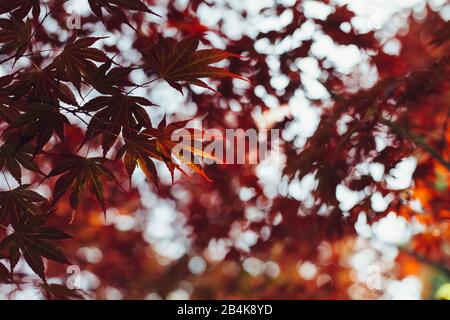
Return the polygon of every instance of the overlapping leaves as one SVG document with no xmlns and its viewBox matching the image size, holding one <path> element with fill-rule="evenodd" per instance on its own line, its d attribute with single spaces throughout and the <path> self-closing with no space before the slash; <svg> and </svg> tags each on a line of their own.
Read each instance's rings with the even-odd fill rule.
<svg viewBox="0 0 450 320">
<path fill-rule="evenodd" d="M 132 68 L 118 67 L 111 68 L 112 63 L 109 61 L 103 64 L 97 68 L 95 67 L 88 68 L 85 73 L 86 81 L 91 85 L 98 91 L 103 94 L 112 94 L 118 91 L 119 87 L 126 86 L 133 86 L 134 84 L 129 79 L 129 75 L 133 70 Z"/>
<path fill-rule="evenodd" d="M 52 241 L 71 238 L 63 232 L 45 225 L 49 215 L 45 213 L 67 194 L 71 207 L 77 210 L 83 192 L 90 191 L 106 212 L 104 185 L 108 182 L 117 182 L 115 175 L 105 166 L 107 153 L 119 138 L 125 143 L 117 153 L 117 158 L 123 159 L 130 178 L 138 165 L 154 184 L 158 186 L 158 177 L 155 160 L 164 162 L 173 176 L 176 169 L 184 173 L 182 165 L 186 165 L 208 179 L 201 167 L 193 158 L 205 156 L 201 149 L 188 144 L 177 150 L 178 142 L 172 140 L 173 133 L 185 126 L 187 121 L 166 124 L 165 118 L 157 128 L 153 128 L 145 107 L 153 106 L 152 102 L 145 98 L 124 93 L 123 87 L 136 86 L 129 78 L 135 67 L 122 67 L 95 46 L 102 37 L 86 37 L 84 32 L 74 33 L 62 46 L 59 39 L 49 40 L 44 19 L 57 17 L 60 13 L 49 6 L 43 20 L 37 21 L 42 7 L 47 5 L 40 0 L 0 0 L 0 14 L 7 14 L 0 21 L 0 55 L 7 55 L 3 62 L 24 57 L 21 61 L 30 64 L 17 67 L 11 74 L 0 78 L 0 119 L 5 123 L 0 150 L 0 170 L 11 175 L 19 183 L 18 187 L 0 191 L 0 222 L 8 234 L 0 242 L 0 259 L 9 259 L 10 270 L 0 262 L 0 282 L 13 282 L 12 272 L 22 256 L 35 273 L 44 280 L 41 288 L 49 297 L 64 298 L 81 298 L 79 292 L 45 282 L 45 259 L 68 264 L 66 256 Z M 233 78 L 246 79 L 241 76 L 211 65 L 225 59 L 240 56 L 220 49 L 198 50 L 199 38 L 193 37 L 180 41 L 162 40 L 144 57 L 148 60 L 144 68 L 181 91 L 181 83 L 191 84 L 214 90 L 200 78 Z M 100 135 L 104 158 L 74 155 L 54 153 L 52 137 L 57 137 L 56 141 L 63 141 L 69 120 L 61 111 L 69 112 L 83 122 L 88 122 L 79 116 L 82 112 L 90 117 L 83 141 L 95 144 L 92 140 Z M 143 0 L 88 0 L 94 14 L 106 23 L 110 22 L 103 19 L 103 13 L 107 12 L 116 22 L 127 24 L 133 28 L 126 11 L 154 14 Z M 57 160 L 38 162 L 42 166 L 53 165 L 45 178 L 55 178 L 52 202 L 31 189 L 31 184 L 22 184 L 23 168 L 43 175 L 35 159 L 55 156 Z M 92 99 L 80 107 L 74 93 L 73 86 L 80 94 L 85 84 L 103 95 Z"/>
<path fill-rule="evenodd" d="M 51 103 L 58 99 L 63 102 L 72 105 L 77 105 L 76 99 L 73 93 L 67 85 L 62 82 L 68 79 L 57 75 L 56 71 L 49 67 L 43 69 L 36 67 L 30 70 L 19 73 L 16 77 L 15 81 L 5 89 L 16 98 L 25 97 L 32 101 Z"/>
<path fill-rule="evenodd" d="M 102 38 L 90 37 L 78 39 L 76 33 L 69 38 L 63 51 L 56 57 L 51 66 L 55 68 L 58 75 L 64 75 L 69 81 L 73 83 L 78 90 L 80 90 L 81 82 L 81 74 L 86 71 L 88 68 L 93 66 L 89 61 L 104 62 L 110 61 L 103 51 L 90 47 Z"/>
<path fill-rule="evenodd" d="M 118 138 L 122 130 L 128 132 L 137 126 L 146 126 L 150 124 L 150 119 L 146 111 L 143 106 L 151 106 L 155 105 L 145 97 L 131 96 L 119 92 L 110 96 L 102 96 L 92 99 L 81 108 L 85 112 L 92 112 L 96 111 L 89 124 L 86 133 L 86 138 L 91 139 L 101 134 L 102 136 L 102 146 L 105 155 Z"/>
<path fill-rule="evenodd" d="M 192 129 L 185 129 L 184 127 L 190 120 L 174 122 L 166 125 L 165 116 L 156 129 L 149 127 L 138 133 L 134 133 L 119 150 L 117 154 L 116 159 L 124 157 L 124 163 L 131 180 L 131 177 L 137 165 L 141 168 L 149 180 L 158 186 L 157 171 L 153 160 L 158 160 L 164 162 L 173 177 L 175 169 L 177 169 L 184 174 L 187 175 L 181 166 L 182 163 L 201 175 L 208 181 L 210 180 L 201 168 L 199 160 L 203 157 L 211 158 L 212 156 L 203 151 L 201 142 L 202 136 L 202 132 L 196 132 Z M 180 129 L 184 130 L 181 134 L 173 135 Z M 195 138 L 200 139 L 196 144 Z"/>
<path fill-rule="evenodd" d="M 12 13 L 16 17 L 21 19 L 25 17 L 31 11 L 34 17 L 37 18 L 39 17 L 41 10 L 40 11 L 41 0 L 0 0 L 0 14 L 8 13 Z"/>
</svg>

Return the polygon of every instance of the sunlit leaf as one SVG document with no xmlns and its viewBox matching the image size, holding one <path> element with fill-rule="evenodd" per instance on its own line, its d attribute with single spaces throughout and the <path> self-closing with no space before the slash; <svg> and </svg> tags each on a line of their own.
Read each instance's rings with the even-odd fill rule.
<svg viewBox="0 0 450 320">
<path fill-rule="evenodd" d="M 244 77 L 230 72 L 223 68 L 210 66 L 210 64 L 216 63 L 230 57 L 239 58 L 239 55 L 219 49 L 210 49 L 196 50 L 199 44 L 199 39 L 196 37 L 191 37 L 178 42 L 161 38 L 157 44 L 153 47 L 145 58 L 147 63 L 145 67 L 151 72 L 153 72 L 166 81 L 173 87 L 181 92 L 181 87 L 180 83 L 185 83 L 199 86 L 216 91 L 199 78 L 237 78 L 243 80 L 248 80 Z"/>
</svg>

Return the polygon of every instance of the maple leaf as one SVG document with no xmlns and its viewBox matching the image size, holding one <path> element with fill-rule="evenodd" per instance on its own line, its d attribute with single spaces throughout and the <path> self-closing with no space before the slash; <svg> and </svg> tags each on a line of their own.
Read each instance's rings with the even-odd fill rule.
<svg viewBox="0 0 450 320">
<path fill-rule="evenodd" d="M 23 72 L 18 74 L 15 81 L 4 90 L 6 90 L 17 98 L 25 96 L 30 99 L 28 100 L 49 103 L 54 103 L 56 99 L 58 99 L 68 104 L 76 106 L 77 102 L 73 93 L 68 86 L 60 81 L 66 81 L 67 79 L 58 78 L 56 72 L 48 67 L 41 69 L 35 66 L 32 70 Z"/>
<path fill-rule="evenodd" d="M 45 298 L 50 300 L 54 299 L 55 300 L 85 300 L 84 296 L 86 293 L 79 289 L 73 288 L 71 289 L 63 285 L 54 283 L 50 284 L 44 282 L 38 285 L 38 286 Z"/>
<path fill-rule="evenodd" d="M 40 215 L 40 210 L 35 203 L 40 203 L 48 201 L 47 199 L 34 191 L 27 189 L 31 186 L 26 184 L 20 186 L 15 189 L 7 191 L 0 191 L 0 223 L 5 224 L 5 220 L 7 224 L 11 221 L 17 221 L 24 215 Z"/>
<path fill-rule="evenodd" d="M 117 181 L 112 172 L 101 163 L 105 160 L 98 157 L 86 158 L 75 155 L 69 155 L 64 158 L 64 162 L 60 165 L 54 168 L 47 176 L 48 178 L 60 175 L 54 186 L 53 203 L 54 205 L 70 188 L 70 204 L 73 209 L 77 209 L 79 202 L 80 195 L 84 188 L 88 187 L 89 185 L 96 198 L 101 205 L 104 212 L 106 215 L 106 210 L 104 197 L 103 182 L 104 179 L 116 182 Z"/>
<path fill-rule="evenodd" d="M 174 179 L 174 170 L 177 169 L 186 176 L 188 176 L 181 166 L 179 162 L 185 164 L 196 172 L 203 176 L 207 181 L 211 182 L 201 167 L 196 157 L 206 157 L 214 159 L 212 155 L 206 153 L 195 143 L 195 139 L 202 136 L 202 132 L 196 132 L 192 129 L 183 128 L 191 119 L 168 124 L 167 126 L 165 116 L 156 129 L 149 127 L 138 133 L 134 132 L 126 138 L 126 142 L 118 151 L 116 155 L 116 160 L 122 158 L 131 182 L 132 175 L 136 167 L 139 166 L 149 180 L 158 188 L 158 179 L 157 170 L 153 160 L 158 160 L 164 162 Z M 181 142 L 173 140 L 173 133 L 180 129 L 186 130 L 184 135 L 176 136 L 184 140 Z"/>
<path fill-rule="evenodd" d="M 21 20 L 13 17 L 10 20 L 6 19 L 0 19 L 0 43 L 3 44 L 0 49 L 0 54 L 9 54 L 15 50 L 14 55 L 16 60 L 22 56 L 25 53 L 26 49 L 31 47 L 31 23 L 29 19 L 25 23 Z"/>
<path fill-rule="evenodd" d="M 36 274 L 41 278 L 45 280 L 45 267 L 43 258 L 62 263 L 69 264 L 64 252 L 49 240 L 60 240 L 72 238 L 70 236 L 56 228 L 45 226 L 47 215 L 32 216 L 24 215 L 19 221 L 12 224 L 15 231 L 0 242 L 0 249 L 8 248 L 11 270 L 13 270 L 19 259 L 21 253 L 27 263 Z"/>
<path fill-rule="evenodd" d="M 86 81 L 91 85 L 99 92 L 105 94 L 113 94 L 119 91 L 117 87 L 126 86 L 132 86 L 135 84 L 129 80 L 129 75 L 133 70 L 133 68 L 115 67 L 110 70 L 112 62 L 108 61 L 103 64 L 97 68 L 94 66 L 86 69 Z"/>
<path fill-rule="evenodd" d="M 124 164 L 129 176 L 130 187 L 131 185 L 131 179 L 137 165 L 139 166 L 149 180 L 158 188 L 158 181 L 157 170 L 153 159 L 162 159 L 155 149 L 155 145 L 153 141 L 149 141 L 147 137 L 141 134 L 132 134 L 127 137 L 126 142 L 118 151 L 116 157 L 116 161 L 124 156 Z"/>
<path fill-rule="evenodd" d="M 217 92 L 212 88 L 199 78 L 225 78 L 229 77 L 249 81 L 244 77 L 230 72 L 223 68 L 210 66 L 210 64 L 216 63 L 231 57 L 240 58 L 239 55 L 219 49 L 212 49 L 196 50 L 199 44 L 199 37 L 191 37 L 178 42 L 161 38 L 157 44 L 148 52 L 148 56 L 144 55 L 146 63 L 143 67 L 166 81 L 174 88 L 182 92 L 180 82 L 199 86 Z"/>
<path fill-rule="evenodd" d="M 143 106 L 153 106 L 154 104 L 146 98 L 135 96 L 131 96 L 121 93 L 117 93 L 111 96 L 101 96 L 93 99 L 86 103 L 81 109 L 85 112 L 90 112 L 97 111 L 90 121 L 86 133 L 86 138 L 91 139 L 102 133 L 102 147 L 105 156 L 117 139 L 122 130 L 126 132 L 137 126 L 146 126 L 150 125 L 150 119 L 146 111 Z"/>
<path fill-rule="evenodd" d="M 6 142 L 0 148 L 0 171 L 4 168 L 11 173 L 11 175 L 15 178 L 17 182 L 21 183 L 21 179 L 22 173 L 21 166 L 33 172 L 42 173 L 38 166 L 33 162 L 33 154 L 34 148 L 29 145 L 23 145 L 18 147 L 16 143 Z"/>
<path fill-rule="evenodd" d="M 0 14 L 8 13 L 12 13 L 16 17 L 20 19 L 24 18 L 31 10 L 34 17 L 38 18 L 40 14 L 40 0 L 0 0 Z"/>
<path fill-rule="evenodd" d="M 62 140 L 64 140 L 64 124 L 70 125 L 68 119 L 60 113 L 59 106 L 54 104 L 42 103 L 30 103 L 29 105 L 23 106 L 19 109 L 24 112 L 14 121 L 10 128 L 16 128 L 25 127 L 29 139 L 36 137 L 36 145 L 35 152 L 42 149 L 43 146 L 50 140 L 54 133 Z"/>
<path fill-rule="evenodd" d="M 147 135 L 153 136 L 158 151 L 163 159 L 168 159 L 171 155 L 180 162 L 186 165 L 194 171 L 202 176 L 207 182 L 213 182 L 205 173 L 200 164 L 202 159 L 216 160 L 215 156 L 202 150 L 204 146 L 203 141 L 204 132 L 201 130 L 189 128 L 185 128 L 185 126 L 191 119 L 166 124 L 166 118 L 164 117 L 156 130 L 152 128 L 146 128 L 143 132 Z M 175 161 L 172 161 L 173 165 L 186 176 L 188 176 Z M 172 180 L 173 178 L 173 169 L 169 166 L 167 160 L 165 162 L 172 174 Z M 221 137 L 215 137 L 215 139 L 219 139 Z M 182 132 L 178 131 L 182 128 Z"/>
<path fill-rule="evenodd" d="M 204 172 L 200 164 L 200 158 L 204 158 L 215 159 L 214 156 L 203 151 L 203 142 L 202 144 L 203 132 L 190 128 L 185 128 L 185 126 L 191 119 L 166 124 L 165 116 L 161 121 L 156 129 L 151 127 L 144 129 L 141 133 L 150 138 L 149 142 L 153 144 L 153 148 L 157 153 L 157 159 L 163 161 L 171 172 L 173 180 L 173 173 L 175 168 L 179 170 L 186 176 L 188 176 L 181 167 L 180 163 L 184 164 L 199 174 L 209 182 L 212 182 Z M 183 129 L 182 133 L 177 130 Z"/>
<path fill-rule="evenodd" d="M 123 9 L 134 11 L 146 12 L 160 17 L 160 16 L 148 8 L 146 4 L 139 0 L 88 0 L 91 9 L 96 16 L 102 20 L 103 20 L 103 14 L 102 9 L 105 9 L 110 15 L 134 29 L 134 28 L 130 23 L 126 15 L 122 10 Z"/>
<path fill-rule="evenodd" d="M 50 67 L 55 67 L 58 75 L 64 74 L 69 81 L 73 83 L 76 88 L 80 91 L 81 81 L 81 73 L 86 71 L 88 68 L 93 66 L 88 61 L 107 62 L 109 59 L 104 52 L 98 49 L 89 47 L 102 38 L 89 37 L 76 40 L 77 36 L 75 33 L 68 40 L 62 52 L 55 58 Z"/>
</svg>

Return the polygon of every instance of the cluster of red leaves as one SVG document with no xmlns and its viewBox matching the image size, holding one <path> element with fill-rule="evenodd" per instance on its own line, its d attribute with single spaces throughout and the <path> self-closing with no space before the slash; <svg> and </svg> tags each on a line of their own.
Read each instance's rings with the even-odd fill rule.
<svg viewBox="0 0 450 320">
<path fill-rule="evenodd" d="M 1 77 L 0 108 L 3 132 L 0 150 L 0 167 L 6 180 L 8 172 L 20 185 L 13 189 L 7 180 L 9 190 L 0 192 L 0 221 L 4 237 L 0 244 L 1 257 L 10 260 L 10 271 L 0 262 L 2 281 L 14 282 L 14 269 L 21 257 L 44 282 L 42 288 L 47 296 L 79 297 L 78 293 L 47 283 L 43 258 L 67 264 L 68 260 L 63 252 L 53 241 L 72 238 L 60 230 L 47 225 L 50 216 L 55 216 L 62 198 L 68 193 L 70 207 L 75 210 L 86 196 L 86 190 L 90 190 L 106 215 L 105 183 L 109 182 L 122 188 L 114 172 L 119 165 L 125 168 L 130 180 L 136 165 L 140 167 L 151 182 L 158 186 L 158 180 L 155 160 L 163 161 L 173 174 L 176 169 L 183 171 L 177 154 L 171 151 L 176 144 L 170 141 L 172 132 L 184 127 L 186 120 L 166 125 L 165 118 L 157 128 L 153 127 L 146 107 L 155 106 L 146 97 L 131 95 L 135 88 L 146 86 L 158 79 L 162 79 L 181 92 L 183 84 L 193 84 L 215 91 L 200 78 L 245 78 L 221 68 L 210 65 L 232 57 L 239 58 L 239 55 L 218 49 L 198 50 L 199 38 L 194 35 L 180 39 L 162 37 L 153 43 L 149 41 L 143 53 L 144 63 L 126 67 L 115 62 L 114 57 L 95 47 L 105 37 L 89 37 L 76 30 L 70 31 L 68 39 L 61 43 L 44 29 L 46 19 L 66 1 L 49 2 L 44 18 L 40 18 L 42 3 L 38 1 L 1 1 L 0 14 L 6 14 L 0 21 L 0 36 L 2 63 L 12 72 Z M 94 16 L 104 22 L 104 10 L 114 19 L 133 28 L 127 15 L 131 12 L 156 14 L 141 0 L 112 1 L 92 0 L 88 2 Z M 77 124 L 70 121 L 65 114 L 70 114 L 87 125 L 79 145 L 72 145 L 62 152 L 56 150 L 70 139 L 65 134 L 77 128 Z M 30 189 L 33 185 L 21 183 L 24 169 L 33 172 L 38 182 L 53 185 L 52 197 L 47 198 Z M 137 85 L 130 81 L 130 72 L 141 69 L 154 79 L 147 84 Z M 98 144 L 98 136 L 104 157 L 89 157 L 89 150 Z M 38 50 L 45 44 L 50 45 L 57 54 L 49 59 L 43 56 L 44 50 Z M 28 66 L 17 69 L 7 65 L 10 60 L 15 62 L 28 59 Z M 94 90 L 100 95 L 86 102 L 82 94 L 88 89 Z M 199 166 L 183 159 L 185 163 L 207 178 Z M 106 158 L 115 144 L 113 160 Z M 26 17 L 31 10 L 33 18 Z M 44 165 L 49 170 L 40 170 Z"/>
<path fill-rule="evenodd" d="M 213 30 L 202 23 L 197 14 L 201 7 L 229 10 L 207 1 L 195 0 L 182 9 L 171 0 L 166 6 L 168 22 L 150 22 L 157 16 L 143 0 L 89 0 L 91 14 L 84 17 L 82 30 L 65 30 L 66 1 L 0 1 L 0 59 L 3 75 L 0 79 L 0 128 L 2 132 L 0 151 L 0 167 L 7 180 L 10 175 L 19 185 L 0 192 L 0 282 L 20 284 L 25 276 L 13 271 L 21 257 L 43 281 L 38 285 L 46 298 L 82 298 L 82 293 L 45 281 L 50 276 L 65 277 L 61 264 L 44 263 L 45 259 L 63 263 L 71 261 L 100 278 L 100 285 L 93 289 L 97 298 L 105 297 L 105 288 L 118 288 L 125 298 L 144 298 L 150 291 L 165 296 L 187 280 L 194 285 L 193 298 L 347 298 L 352 281 L 348 268 L 339 262 L 350 255 L 358 216 L 364 212 L 370 224 L 392 211 L 409 219 L 417 219 L 426 230 L 412 240 L 411 250 L 423 260 L 429 260 L 447 270 L 450 260 L 444 249 L 450 236 L 449 161 L 449 43 L 448 24 L 428 8 L 424 21 L 409 20 L 409 31 L 397 37 L 402 47 L 398 55 L 388 55 L 373 32 L 361 34 L 352 27 L 348 33 L 340 28 L 355 16 L 347 7 L 337 7 L 325 20 L 306 18 L 301 2 L 261 9 L 261 16 L 277 16 L 292 12 L 292 20 L 282 28 L 229 40 L 222 28 L 222 19 Z M 156 110 L 155 104 L 144 96 L 131 94 L 139 88 L 154 94 L 156 81 L 163 81 L 184 94 L 186 101 L 195 104 L 205 126 L 221 129 L 259 127 L 251 113 L 258 108 L 267 113 L 266 102 L 255 85 L 281 105 L 287 104 L 296 92 L 304 88 L 298 60 L 310 56 L 314 39 L 308 39 L 276 55 L 279 66 L 275 72 L 269 62 L 275 54 L 257 49 L 256 42 L 263 39 L 273 46 L 290 37 L 306 22 L 315 24 L 317 29 L 341 45 L 354 45 L 365 52 L 379 76 L 377 83 L 369 89 L 354 88 L 346 75 L 339 74 L 326 59 L 317 59 L 322 75 L 320 79 L 331 98 L 327 101 L 311 101 L 322 112 L 318 129 L 302 148 L 290 142 L 282 143 L 286 159 L 283 176 L 294 181 L 313 174 L 317 182 L 308 205 L 281 193 L 271 197 L 260 182 L 254 165 L 212 165 L 204 169 L 173 152 L 172 133 L 186 125 L 187 121 L 167 123 L 165 117 L 155 128 L 148 113 Z M 190 233 L 190 251 L 177 261 L 162 264 L 140 229 L 125 232 L 105 223 L 104 212 L 111 208 L 123 215 L 133 215 L 144 207 L 141 195 L 130 179 L 138 166 L 163 198 L 176 204 Z M 242 268 L 242 259 L 249 256 L 248 250 L 236 245 L 236 229 L 239 233 L 252 232 L 259 236 L 250 253 L 262 261 L 275 261 L 281 270 L 279 278 L 263 274 L 251 278 Z M 92 37 L 92 29 L 102 24 L 110 31 L 133 30 L 132 48 L 141 55 L 134 64 L 123 65 L 124 53 L 117 44 L 105 44 L 106 37 Z M 406 190 L 391 190 L 385 180 L 400 161 L 412 154 L 419 160 L 413 187 Z M 187 268 L 193 256 L 208 256 L 213 244 L 222 241 L 228 248 L 223 261 L 210 263 L 202 276 L 192 276 Z M 174 178 L 175 169 L 185 173 L 184 165 L 204 176 L 178 180 L 175 187 L 161 183 L 157 167 L 158 162 L 164 163 Z M 335 189 L 341 184 L 364 195 L 348 213 L 342 211 Z M 384 165 L 384 178 L 375 180 L 370 174 L 361 174 L 355 168 L 367 160 Z M 103 260 L 95 265 L 76 254 L 82 246 L 101 248 Z M 297 272 L 299 260 L 312 262 L 321 276 L 316 279 L 302 279 Z M 383 212 L 374 212 L 370 199 L 375 192 L 395 196 Z M 226 50 L 198 48 L 211 45 L 205 35 L 209 30 L 225 40 Z M 289 83 L 281 90 L 270 80 L 277 73 L 288 77 Z M 56 19 L 66 38 L 46 27 L 46 20 L 50 17 Z M 273 124 L 275 128 L 287 131 L 293 120 L 289 116 Z M 133 83 L 130 75 L 136 70 L 148 77 L 144 84 Z M 378 151 L 375 138 L 384 133 L 391 143 Z M 422 213 L 415 212 L 409 204 L 418 198 L 424 208 Z M 245 200 L 239 195 L 242 188 L 252 189 L 254 195 Z M 253 85 L 233 86 L 233 79 L 244 79 Z M 255 209 L 264 215 L 258 219 L 249 217 L 249 211 Z M 227 68 L 210 66 L 225 59 L 229 62 Z M 67 240 L 69 236 L 58 228 L 70 231 L 79 241 Z M 219 79 L 214 88 L 202 78 Z M 176 35 L 168 38 L 163 31 L 169 27 Z M 121 184 L 130 181 L 130 191 L 124 191 Z M 244 10 L 239 13 L 244 22 L 249 14 Z M 399 263 L 406 267 L 404 255 L 399 255 Z M 338 125 L 346 118 L 344 133 Z M 49 187 L 48 198 L 40 186 Z M 70 254 L 66 257 L 55 241 Z M 194 156 L 202 151 L 188 149 Z M 193 90 L 193 85 L 207 90 Z M 92 91 L 97 97 L 87 99 Z"/>
</svg>

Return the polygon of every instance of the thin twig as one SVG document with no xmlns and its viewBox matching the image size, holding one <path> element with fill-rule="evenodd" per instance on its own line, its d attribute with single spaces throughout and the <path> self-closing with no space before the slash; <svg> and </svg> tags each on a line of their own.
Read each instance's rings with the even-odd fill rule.
<svg viewBox="0 0 450 320">
<path fill-rule="evenodd" d="M 11 187 L 4 171 L 2 169 L 2 173 L 5 181 L 7 185 L 9 190 L 11 190 Z"/>
<path fill-rule="evenodd" d="M 449 170 L 450 170 L 450 162 L 444 159 L 442 155 L 436 150 L 426 143 L 422 137 L 418 135 L 410 133 L 409 131 L 393 122 L 383 118 L 382 123 L 388 126 L 394 130 L 398 134 L 410 140 L 427 152 Z"/>
</svg>

